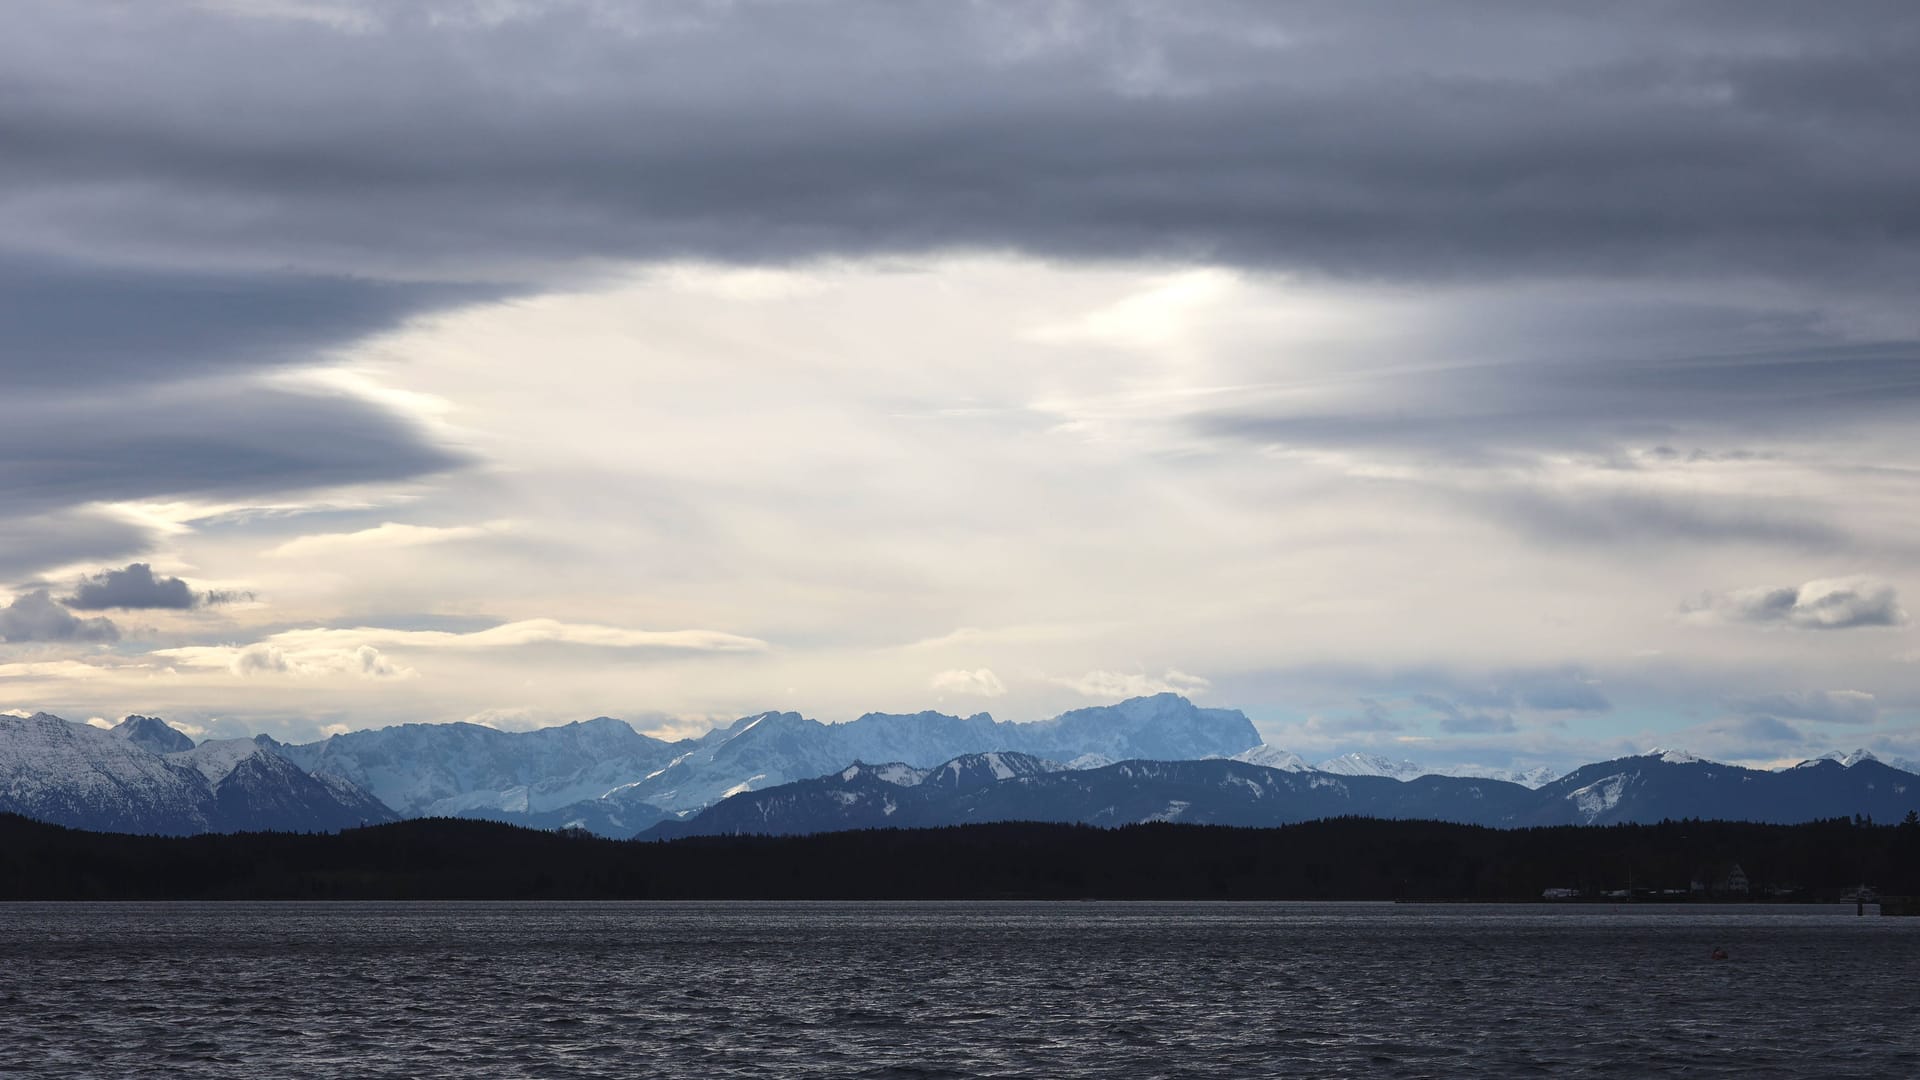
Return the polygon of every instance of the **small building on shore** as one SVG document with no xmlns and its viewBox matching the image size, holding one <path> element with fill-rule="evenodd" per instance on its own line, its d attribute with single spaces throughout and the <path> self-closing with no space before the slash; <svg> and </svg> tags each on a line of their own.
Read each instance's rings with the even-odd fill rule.
<svg viewBox="0 0 1920 1080">
<path fill-rule="evenodd" d="M 1736 862 L 1724 862 L 1704 867 L 1693 875 L 1690 891 L 1696 895 L 1746 898 L 1750 893 L 1750 882 L 1743 868 Z"/>
</svg>

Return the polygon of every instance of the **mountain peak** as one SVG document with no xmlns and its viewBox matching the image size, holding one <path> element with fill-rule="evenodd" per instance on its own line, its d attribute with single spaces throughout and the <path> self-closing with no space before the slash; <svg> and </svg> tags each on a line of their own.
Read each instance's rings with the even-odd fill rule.
<svg viewBox="0 0 1920 1080">
<path fill-rule="evenodd" d="M 1286 771 L 1297 772 L 1310 770 L 1311 766 L 1297 754 L 1264 743 L 1231 756 L 1231 760 Z"/>
<path fill-rule="evenodd" d="M 110 733 L 128 742 L 159 755 L 188 751 L 195 747 L 194 740 L 157 717 L 134 714 L 126 717 L 117 725 L 110 729 Z"/>
<path fill-rule="evenodd" d="M 1881 761 L 1876 754 L 1864 748 L 1858 748 L 1850 752 L 1833 751 L 1820 755 L 1812 761 L 1832 761 L 1844 767 L 1849 768 L 1861 762 L 1876 762 Z"/>
<path fill-rule="evenodd" d="M 1655 758 L 1665 763 L 1672 764 L 1719 764 L 1706 758 L 1697 755 L 1685 750 L 1656 747 L 1650 749 L 1640 756 Z"/>
<path fill-rule="evenodd" d="M 1393 760 L 1380 755 L 1361 752 L 1354 752 L 1323 761 L 1313 767 L 1316 771 L 1349 776 L 1381 776 L 1404 781 L 1416 778 L 1426 774 L 1428 770 L 1418 763 L 1408 760 Z"/>
</svg>

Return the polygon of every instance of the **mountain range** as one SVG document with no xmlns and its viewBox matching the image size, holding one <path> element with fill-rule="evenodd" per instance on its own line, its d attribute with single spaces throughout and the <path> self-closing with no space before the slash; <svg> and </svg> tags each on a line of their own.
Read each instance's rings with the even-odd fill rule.
<svg viewBox="0 0 1920 1080">
<path fill-rule="evenodd" d="M 282 747 L 266 736 L 199 743 L 152 718 L 133 716 L 108 731 L 41 713 L 25 718 L 0 715 L 0 809 L 44 821 L 100 831 L 169 834 L 254 830 L 325 831 L 397 820 L 397 815 L 373 795 L 338 777 L 308 772 L 287 758 Z"/>
<path fill-rule="evenodd" d="M 176 834 L 246 830 L 324 831 L 403 818 L 459 816 L 622 837 L 744 832 L 804 832 L 883 825 L 935 825 L 1013 819 L 1108 824 L 1164 820 L 1263 825 L 1342 815 L 1421 818 L 1498 826 L 1617 822 L 1702 817 L 1788 822 L 1858 814 L 1895 819 L 1920 802 L 1920 779 L 1861 752 L 1818 760 L 1781 773 L 1744 769 L 1666 751 L 1589 765 L 1558 778 L 1550 771 L 1456 770 L 1467 775 L 1441 775 L 1410 763 L 1356 753 L 1312 764 L 1263 742 L 1246 716 L 1163 693 L 1023 724 L 937 713 L 871 714 L 828 725 L 790 712 L 758 713 L 693 738 L 669 742 L 640 734 L 623 721 L 606 717 L 533 731 L 507 732 L 472 724 L 414 724 L 346 733 L 304 745 L 283 745 L 265 736 L 200 743 L 155 717 L 135 715 L 106 730 L 49 716 L 0 716 L 0 810 L 91 830 Z"/>
<path fill-rule="evenodd" d="M 1002 821 L 1031 821 L 1112 826 L 1158 821 L 1260 827 L 1347 816 L 1440 821 L 1502 828 L 1656 822 L 1668 819 L 1705 818 L 1785 824 L 1856 815 L 1892 822 L 1920 808 L 1920 777 L 1865 756 L 1850 765 L 1819 759 L 1785 771 L 1754 770 L 1663 752 L 1591 764 L 1537 788 L 1497 779 L 1425 775 L 1407 779 L 1269 767 L 1236 760 L 1128 761 L 1092 769 L 1064 770 L 1019 754 L 968 755 L 928 771 L 899 764 L 856 764 L 833 774 L 727 798 L 687 820 L 662 822 L 641 835 L 649 840 L 698 835 L 801 834 L 878 827 L 938 827 Z"/>
</svg>

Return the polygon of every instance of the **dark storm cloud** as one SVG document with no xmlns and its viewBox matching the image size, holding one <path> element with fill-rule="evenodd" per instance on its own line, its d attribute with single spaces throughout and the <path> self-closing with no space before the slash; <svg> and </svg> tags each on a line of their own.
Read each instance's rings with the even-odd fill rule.
<svg viewBox="0 0 1920 1080">
<path fill-rule="evenodd" d="M 15 401 L 0 438 L 0 497 L 15 514 L 47 516 L 97 501 L 171 495 L 241 495 L 415 476 L 457 463 L 412 427 L 364 402 L 221 388 L 199 401 L 184 384 L 303 361 L 438 306 L 563 285 L 608 263 L 687 256 L 756 262 L 949 250 L 1207 261 L 1376 281 L 1430 283 L 1768 280 L 1796 299 L 1776 311 L 1590 298 L 1584 325 L 1501 312 L 1485 342 L 1400 368 L 1359 406 L 1300 410 L 1258 403 L 1191 423 L 1221 442 L 1368 447 L 1472 466 L 1552 449 L 1608 454 L 1624 443 L 1679 443 L 1690 430 L 1753 435 L 1885 418 L 1920 401 L 1920 350 L 1908 341 L 1863 348 L 1832 341 L 1815 295 L 1908 296 L 1920 270 L 1920 145 L 1910 135 L 1920 87 L 1920 10 L 1908 4 L 1638 3 L 1587 9 L 1478 0 L 1453 5 L 948 3 L 526 4 L 148 5 L 42 0 L 10 8 L 0 68 L 0 378 L 45 403 Z M 1837 542 L 1832 525 L 1751 507 L 1626 497 L 1607 505 L 1559 505 L 1553 493 L 1514 487 L 1462 500 L 1537 537 Z M 1616 344 L 1607 356 L 1567 345 L 1598 338 Z M 249 6 L 301 17 L 240 17 Z"/>
<path fill-rule="evenodd" d="M 1347 372 L 1341 402 L 1302 405 L 1282 394 L 1265 403 L 1252 393 L 1232 409 L 1193 415 L 1181 421 L 1187 430 L 1224 445 L 1340 450 L 1418 464 L 1424 491 L 1545 545 L 1597 548 L 1739 543 L 1817 552 L 1860 543 L 1858 514 L 1812 494 L 1659 484 L 1660 472 L 1778 460 L 1782 454 L 1739 445 L 1835 440 L 1850 433 L 1904 427 L 1920 405 L 1920 341 L 1840 345 L 1796 316 L 1737 309 L 1616 298 L 1569 311 L 1562 300 L 1537 305 L 1559 309 L 1494 333 L 1473 329 L 1441 346 L 1459 355 L 1503 358 L 1463 364 L 1422 355 L 1422 342 L 1407 345 L 1412 372 L 1387 366 Z M 1575 487 L 1536 472 L 1543 455 L 1573 459 L 1611 479 Z M 1880 543 L 1899 545 L 1905 538 L 1885 535 Z"/>
<path fill-rule="evenodd" d="M 161 269 L 88 266 L 57 259 L 32 259 L 0 251 L 0 382 L 17 391 L 88 390 L 310 362 L 323 350 L 390 327 L 417 311 L 497 295 L 497 289 L 399 284 L 281 273 L 213 274 Z"/>
<path fill-rule="evenodd" d="M 133 563 L 122 569 L 110 570 L 83 579 L 72 594 L 60 599 L 70 609 L 89 611 L 115 609 L 158 609 L 189 610 L 205 604 L 231 603 L 244 595 L 222 590 L 197 591 L 180 578 L 154 574 L 149 564 Z"/>
<path fill-rule="evenodd" d="M 1715 343 L 1722 349 L 1753 335 L 1756 313 L 1733 308 L 1693 312 L 1686 323 L 1659 334 L 1635 334 L 1621 322 L 1660 322 L 1664 303 L 1639 300 L 1533 322 L 1531 338 L 1478 336 L 1449 344 L 1456 351 L 1504 354 L 1515 359 L 1356 375 L 1371 391 L 1351 409 L 1262 406 L 1258 401 L 1190 418 L 1192 428 L 1213 437 L 1259 444 L 1382 449 L 1468 466 L 1494 463 L 1547 448 L 1601 455 L 1638 443 L 1660 462 L 1734 460 L 1742 456 L 1692 447 L 1684 454 L 1664 442 L 1683 432 L 1731 438 L 1767 437 L 1827 424 L 1902 418 L 1920 406 L 1920 342 L 1835 345 L 1792 323 L 1770 327 L 1763 336 L 1793 344 L 1730 353 L 1671 355 L 1663 342 Z M 1792 521 L 1763 522 L 1719 509 L 1693 515 L 1684 507 L 1651 503 L 1622 507 L 1622 528 L 1697 533 L 1772 531 L 1784 539 L 1818 541 L 1819 527 Z"/>
<path fill-rule="evenodd" d="M 17 595 L 6 607 L 0 609 L 0 642 L 14 643 L 35 642 L 111 642 L 119 639 L 119 631 L 109 619 L 102 617 L 83 618 L 76 616 L 52 600 L 48 591 L 41 589 Z"/>
<path fill-rule="evenodd" d="M 647 6 L 535 5 L 494 18 L 476 4 L 366 6 L 344 29 L 313 20 L 239 19 L 163 5 L 37 4 L 15 19 L 1 54 L 13 92 L 0 96 L 1 186 L 37 216 L 19 242 L 100 252 L 191 251 L 196 259 L 420 270 L 586 256 L 769 259 L 966 247 L 1066 255 L 1175 256 L 1386 277 L 1650 271 L 1882 275 L 1914 264 L 1920 155 L 1910 136 L 1920 15 L 1906 5 L 1642 4 L 1553 9 L 1494 1 L 1368 9 L 1325 3 L 1113 5 L 830 3 Z"/>
<path fill-rule="evenodd" d="M 59 514 L 65 507 L 92 502 L 164 497 L 242 498 L 300 489 L 409 478 L 462 465 L 461 455 L 434 445 L 407 421 L 354 397 L 273 390 L 249 385 L 186 383 L 117 396 L 47 401 L 0 426 L 0 504 L 24 514 Z"/>
<path fill-rule="evenodd" d="M 396 325 L 418 311 L 499 295 L 496 287 L 388 283 L 277 272 L 225 273 L 104 266 L 0 252 L 0 384 L 8 390 L 9 422 L 0 426 L 0 502 L 14 514 L 0 531 L 0 574 L 14 576 L 62 564 L 140 552 L 149 540 L 140 529 L 81 509 L 94 502 L 174 496 L 246 496 L 416 476 L 457 465 L 457 456 L 437 447 L 405 421 L 362 399 L 271 390 L 249 380 L 264 370 L 322 361 L 329 349 Z"/>
</svg>

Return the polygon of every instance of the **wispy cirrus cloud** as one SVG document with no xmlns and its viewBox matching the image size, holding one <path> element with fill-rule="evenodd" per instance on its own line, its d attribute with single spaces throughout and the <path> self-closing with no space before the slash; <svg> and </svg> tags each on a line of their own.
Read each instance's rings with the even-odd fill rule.
<svg viewBox="0 0 1920 1080">
<path fill-rule="evenodd" d="M 426 651 L 441 650 L 495 650 L 554 644 L 608 648 L 708 652 L 762 652 L 769 646 L 759 639 L 712 630 L 649 631 L 591 624 L 567 623 L 552 619 L 528 619 L 470 632 L 395 629 L 375 627 L 292 629 L 246 645 L 180 646 L 154 650 L 151 655 L 188 667 L 231 670 L 234 674 L 343 672 L 376 675 L 400 674 L 403 670 L 390 664 L 380 650 Z"/>
<path fill-rule="evenodd" d="M 294 558 L 353 551 L 419 547 L 471 539 L 499 533 L 511 527 L 511 522 L 502 521 L 478 525 L 452 526 L 429 526 L 392 522 L 353 532 L 312 534 L 293 538 L 270 549 L 263 554 L 271 558 Z"/>
</svg>

